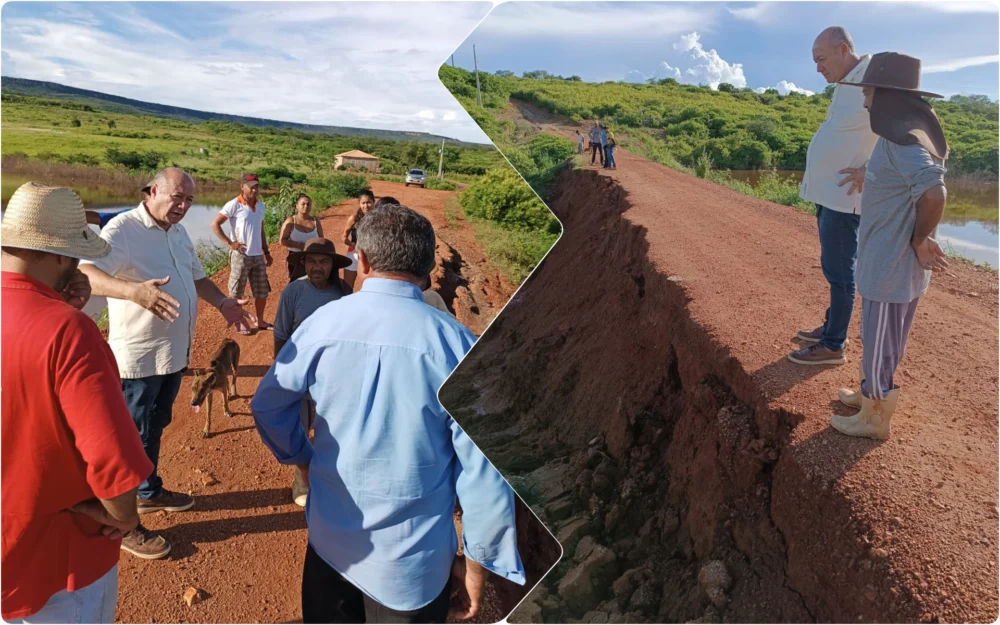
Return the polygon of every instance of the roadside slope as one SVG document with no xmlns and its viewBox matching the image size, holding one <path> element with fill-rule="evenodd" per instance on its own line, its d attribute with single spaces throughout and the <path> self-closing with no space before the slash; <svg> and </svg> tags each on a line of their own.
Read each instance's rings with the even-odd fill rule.
<svg viewBox="0 0 1000 625">
<path fill-rule="evenodd" d="M 829 293 L 821 272 L 814 218 L 681 173 L 618 149 L 618 171 L 569 171 L 558 183 L 550 205 L 565 225 L 563 238 L 441 393 L 446 405 L 492 458 L 531 469 L 560 454 L 573 463 L 597 435 L 613 458 L 620 489 L 649 481 L 642 498 L 657 498 L 653 510 L 610 494 L 587 514 L 594 534 L 619 543 L 650 532 L 644 515 L 658 513 L 654 527 L 670 526 L 666 559 L 679 552 L 678 569 L 663 572 L 662 605 L 629 614 L 631 619 L 700 619 L 703 605 L 681 593 L 695 583 L 698 562 L 722 558 L 737 578 L 726 620 L 992 621 L 997 617 L 998 311 L 996 275 L 958 263 L 934 280 L 920 307 L 897 384 L 903 388 L 890 442 L 845 438 L 828 428 L 830 414 L 848 412 L 835 401 L 837 388 L 855 386 L 861 350 L 855 313 L 846 366 L 800 367 L 785 360 L 797 329 L 817 325 Z M 576 128 L 525 106 L 520 111 L 537 130 L 570 137 Z M 585 509 L 590 492 L 566 477 L 550 493 L 557 498 L 571 491 Z M 645 560 L 623 542 L 617 573 Z M 532 474 L 543 482 L 556 471 L 554 461 Z M 662 519 L 678 513 L 680 528 Z M 613 610 L 627 611 L 628 596 Z"/>
</svg>

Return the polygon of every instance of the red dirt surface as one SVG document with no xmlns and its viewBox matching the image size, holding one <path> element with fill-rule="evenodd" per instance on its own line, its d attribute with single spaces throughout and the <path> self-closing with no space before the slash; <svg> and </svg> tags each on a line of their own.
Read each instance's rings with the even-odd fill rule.
<svg viewBox="0 0 1000 625">
<path fill-rule="evenodd" d="M 175 404 L 173 422 L 163 434 L 159 470 L 167 488 L 193 494 L 197 502 L 191 511 L 173 514 L 160 512 L 142 517 L 144 525 L 166 536 L 174 546 L 167 560 L 144 561 L 123 552 L 120 563 L 120 584 L 117 621 L 138 623 L 187 622 L 214 623 L 301 622 L 300 594 L 301 570 L 307 539 L 304 510 L 291 502 L 292 468 L 279 465 L 260 441 L 249 411 L 249 399 L 272 362 L 273 337 L 270 331 L 243 338 L 227 328 L 221 316 L 201 301 L 192 351 L 192 366 L 204 366 L 219 342 L 229 336 L 241 344 L 242 356 L 238 390 L 241 397 L 231 402 L 234 418 L 226 419 L 216 404 L 212 438 L 201 438 L 204 415 L 190 411 L 190 384 L 185 382 Z M 514 290 L 488 263 L 470 228 L 460 218 L 454 228 L 447 227 L 444 211 L 454 192 L 404 188 L 401 184 L 374 181 L 371 186 L 378 197 L 390 195 L 429 218 L 439 234 L 438 252 L 451 262 L 435 274 L 435 283 L 450 306 L 455 302 L 460 322 L 480 333 Z M 499 581 L 490 584 L 478 622 L 494 622 L 503 618 L 525 592 Z M 281 289 L 287 284 L 285 247 L 271 243 L 274 262 L 268 273 L 273 291 L 267 305 L 267 321 L 273 321 Z M 322 213 L 324 232 L 343 251 L 339 238 L 346 219 L 356 208 L 356 200 L 348 200 Z M 189 608 L 181 598 L 188 587 L 202 589 L 207 599 Z M 225 293 L 229 273 L 227 268 L 212 277 Z M 552 565 L 533 561 L 532 551 L 522 548 L 521 555 L 531 567 Z M 540 525 L 533 516 L 521 514 L 522 525 Z M 209 475 L 219 482 L 208 486 Z"/>
<path fill-rule="evenodd" d="M 850 413 L 835 400 L 838 387 L 856 387 L 861 349 L 855 312 L 844 367 L 802 367 L 785 360 L 798 329 L 817 326 L 829 298 L 822 272 L 814 217 L 723 188 L 617 149 L 618 171 L 567 171 L 548 202 L 565 227 L 565 235 L 442 389 L 443 403 L 500 468 L 515 466 L 550 502 L 545 511 L 568 552 L 564 563 L 511 619 L 535 622 L 582 618 L 581 622 L 691 621 L 992 622 L 998 617 L 998 322 L 997 276 L 955 261 L 922 298 L 897 382 L 903 389 L 889 442 L 844 437 L 828 427 L 831 413 Z M 721 601 L 698 584 L 699 568 L 710 560 L 720 560 L 734 580 Z M 576 128 L 530 106 L 519 104 L 520 114 L 542 131 L 570 138 Z M 578 572 L 584 568 L 594 581 L 596 599 L 583 608 L 566 598 L 580 589 Z M 609 547 L 615 555 L 595 560 L 572 550 L 583 535 Z"/>
</svg>

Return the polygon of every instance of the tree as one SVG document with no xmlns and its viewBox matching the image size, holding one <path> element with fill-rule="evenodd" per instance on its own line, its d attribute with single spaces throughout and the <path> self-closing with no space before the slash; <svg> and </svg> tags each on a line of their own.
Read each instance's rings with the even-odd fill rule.
<svg viewBox="0 0 1000 625">
<path fill-rule="evenodd" d="M 114 129 L 116 126 L 116 124 L 114 120 L 108 120 L 107 123 L 107 127 L 110 129 Z"/>
<path fill-rule="evenodd" d="M 719 84 L 717 90 L 720 92 L 733 93 L 736 91 L 736 87 L 732 84 L 723 82 Z"/>
<path fill-rule="evenodd" d="M 495 75 L 499 77 L 514 77 L 514 72 L 513 72 L 509 70 L 499 70 L 495 72 Z"/>
<path fill-rule="evenodd" d="M 833 95 L 836 85 L 828 85 L 823 92 L 823 96 L 828 99 L 832 99 Z"/>
</svg>

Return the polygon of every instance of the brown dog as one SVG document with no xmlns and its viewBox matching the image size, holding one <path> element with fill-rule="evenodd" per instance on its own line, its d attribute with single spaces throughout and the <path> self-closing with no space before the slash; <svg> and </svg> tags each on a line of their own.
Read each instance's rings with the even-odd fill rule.
<svg viewBox="0 0 1000 625">
<path fill-rule="evenodd" d="M 226 339 L 214 355 L 208 369 L 193 369 L 194 377 L 191 387 L 192 397 L 191 404 L 194 412 L 199 412 L 201 404 L 207 399 L 206 421 L 202 434 L 205 438 L 210 437 L 211 425 L 212 399 L 213 392 L 220 392 L 223 397 L 225 416 L 229 417 L 233 416 L 229 409 L 228 401 L 232 397 L 238 397 L 236 384 L 238 372 L 240 353 L 240 345 L 231 339 Z M 229 379 L 232 375 L 231 384 Z"/>
</svg>

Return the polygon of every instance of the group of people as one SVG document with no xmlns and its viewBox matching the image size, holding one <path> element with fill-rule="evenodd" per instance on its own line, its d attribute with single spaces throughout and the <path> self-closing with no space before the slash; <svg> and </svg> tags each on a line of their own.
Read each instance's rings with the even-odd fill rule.
<svg viewBox="0 0 1000 625">
<path fill-rule="evenodd" d="M 160 442 L 190 360 L 199 298 L 240 333 L 274 329 L 274 360 L 250 404 L 260 437 L 280 463 L 294 466 L 293 497 L 305 507 L 310 539 L 303 566 L 302 606 L 305 622 L 444 622 L 447 617 L 468 618 L 477 613 L 488 570 L 522 585 L 526 579 L 517 549 L 513 491 L 440 405 L 436 392 L 476 339 L 427 288 L 435 262 L 435 233 L 425 216 L 366 190 L 344 233 L 345 256 L 325 237 L 307 196 L 299 196 L 296 213 L 282 225 L 281 243 L 289 247 L 288 284 L 281 292 L 274 325 L 263 322 L 272 261 L 263 224 L 266 209 L 255 174 L 242 175 L 239 196 L 225 205 L 211 228 L 231 250 L 228 296 L 207 278 L 182 221 L 194 201 L 195 181 L 185 171 L 168 167 L 153 177 L 139 205 L 106 221 L 98 234 L 89 227 L 95 221 L 72 190 L 27 182 L 12 195 L 2 222 L 2 496 L 4 502 L 1 615 L 7 622 L 112 622 L 117 598 L 117 566 L 120 550 L 145 559 L 164 558 L 172 547 L 165 537 L 142 526 L 141 515 L 157 511 L 183 512 L 195 506 L 194 497 L 167 489 L 158 473 Z M 108 341 L 82 309 L 93 294 L 109 298 Z M 453 515 L 457 500 L 463 509 L 464 558 L 459 558 Z M 249 281 L 257 315 L 247 312 L 243 293 Z"/>
<path fill-rule="evenodd" d="M 602 168 L 613 170 L 617 169 L 614 155 L 616 144 L 614 133 L 605 125 L 601 124 L 599 120 L 595 120 L 593 125 L 589 131 L 589 148 L 591 152 L 591 165 L 594 166 L 599 161 Z M 577 130 L 577 154 L 583 154 L 584 134 Z"/>
<path fill-rule="evenodd" d="M 859 56 L 849 32 L 839 26 L 825 29 L 815 40 L 812 53 L 818 70 L 835 87 L 827 116 L 810 143 L 800 196 L 816 205 L 822 271 L 829 285 L 829 302 L 822 325 L 798 331 L 797 337 L 809 345 L 788 355 L 789 360 L 800 365 L 839 365 L 847 362 L 844 353 L 856 292 L 862 297 L 860 328 L 863 351 L 858 389 L 840 389 L 839 401 L 859 412 L 850 416 L 832 416 L 832 427 L 845 434 L 886 440 L 900 393 L 893 376 L 903 356 L 919 299 L 929 287 L 931 275 L 948 267 L 947 256 L 934 238 L 946 204 L 945 165 L 949 150 L 940 122 L 926 98 L 942 97 L 920 90 L 920 59 L 893 52 Z"/>
</svg>

